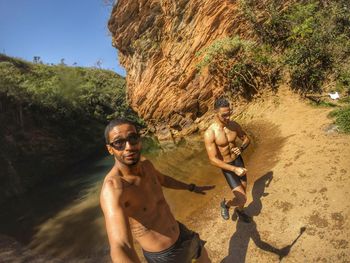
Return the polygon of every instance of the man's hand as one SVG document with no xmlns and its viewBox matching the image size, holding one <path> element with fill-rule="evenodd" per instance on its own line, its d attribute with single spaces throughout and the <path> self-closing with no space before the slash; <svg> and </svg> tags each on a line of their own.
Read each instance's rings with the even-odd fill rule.
<svg viewBox="0 0 350 263">
<path fill-rule="evenodd" d="M 244 176 L 246 174 L 247 170 L 246 168 L 240 167 L 234 167 L 232 170 L 233 172 L 239 176 Z"/>
<path fill-rule="evenodd" d="M 237 156 L 241 154 L 241 149 L 238 147 L 236 147 L 232 149 L 233 153 L 237 155 Z"/>
<path fill-rule="evenodd" d="M 205 191 L 211 190 L 216 187 L 214 186 L 216 185 L 213 185 L 209 186 L 195 186 L 193 192 L 200 194 L 201 194 L 205 195 L 206 193 Z"/>
</svg>

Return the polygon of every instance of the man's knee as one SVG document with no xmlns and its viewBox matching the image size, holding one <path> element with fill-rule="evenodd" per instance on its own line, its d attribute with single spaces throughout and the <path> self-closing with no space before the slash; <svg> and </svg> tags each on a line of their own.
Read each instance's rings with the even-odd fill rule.
<svg viewBox="0 0 350 263">
<path fill-rule="evenodd" d="M 207 252 L 204 246 L 203 248 L 200 256 L 198 259 L 197 258 L 195 262 L 198 263 L 211 263 L 211 261 Z"/>
<path fill-rule="evenodd" d="M 243 193 L 239 191 L 233 191 L 234 194 L 236 199 L 239 204 L 240 205 L 244 205 L 246 203 L 247 199 L 246 195 Z"/>
<path fill-rule="evenodd" d="M 240 197 L 239 201 L 241 205 L 244 205 L 247 201 L 247 197 L 244 195 Z"/>
</svg>

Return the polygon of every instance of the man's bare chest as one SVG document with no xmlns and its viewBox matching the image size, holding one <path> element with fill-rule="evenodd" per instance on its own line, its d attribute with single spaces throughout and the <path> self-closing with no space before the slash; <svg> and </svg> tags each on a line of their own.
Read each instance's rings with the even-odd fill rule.
<svg viewBox="0 0 350 263">
<path fill-rule="evenodd" d="M 217 146 L 222 147 L 228 146 L 229 144 L 234 143 L 237 137 L 237 132 L 229 129 L 227 128 L 223 128 L 219 130 L 216 130 L 215 133 L 215 142 Z"/>
<path fill-rule="evenodd" d="M 165 201 L 161 186 L 159 182 L 155 176 L 148 176 L 148 178 L 144 178 L 137 182 L 125 188 L 122 200 L 125 211 L 128 216 L 136 219 L 143 218 L 150 215 L 155 213 L 159 206 L 160 205 L 165 202 Z"/>
</svg>

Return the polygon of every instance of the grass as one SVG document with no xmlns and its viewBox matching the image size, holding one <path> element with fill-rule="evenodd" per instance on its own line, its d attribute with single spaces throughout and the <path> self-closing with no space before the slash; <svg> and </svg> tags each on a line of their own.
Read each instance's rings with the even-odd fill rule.
<svg viewBox="0 0 350 263">
<path fill-rule="evenodd" d="M 335 123 L 340 129 L 342 131 L 346 133 L 350 133 L 350 105 L 347 106 L 333 111 L 328 115 L 331 117 L 335 117 Z"/>
<path fill-rule="evenodd" d="M 311 104 L 312 106 L 321 107 L 337 107 L 337 104 L 335 104 L 331 102 L 324 101 L 316 102 L 312 101 Z"/>
</svg>

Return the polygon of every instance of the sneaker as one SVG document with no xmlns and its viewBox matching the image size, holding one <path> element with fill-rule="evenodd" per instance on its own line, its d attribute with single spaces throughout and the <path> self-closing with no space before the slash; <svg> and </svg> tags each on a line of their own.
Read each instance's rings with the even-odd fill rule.
<svg viewBox="0 0 350 263">
<path fill-rule="evenodd" d="M 225 198 L 220 204 L 221 211 L 221 215 L 224 220 L 228 220 L 229 218 L 229 207 L 227 207 L 225 203 Z"/>
<path fill-rule="evenodd" d="M 236 209 L 236 212 L 238 216 L 239 220 L 241 220 L 246 223 L 251 223 L 252 220 L 250 216 L 249 216 L 243 211 Z"/>
</svg>

